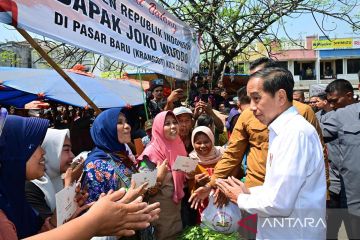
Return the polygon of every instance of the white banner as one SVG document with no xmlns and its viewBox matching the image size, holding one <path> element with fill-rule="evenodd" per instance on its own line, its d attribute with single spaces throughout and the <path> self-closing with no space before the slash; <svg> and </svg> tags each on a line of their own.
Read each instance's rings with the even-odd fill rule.
<svg viewBox="0 0 360 240">
<path fill-rule="evenodd" d="M 123 62 L 131 65 L 143 67 L 149 70 L 179 79 L 189 80 L 193 72 L 198 72 L 199 62 L 199 48 L 197 36 L 193 29 L 171 15 L 155 2 L 150 0 L 0 0 L 0 21 L 8 24 L 12 24 L 35 33 L 55 39 Z"/>
</svg>

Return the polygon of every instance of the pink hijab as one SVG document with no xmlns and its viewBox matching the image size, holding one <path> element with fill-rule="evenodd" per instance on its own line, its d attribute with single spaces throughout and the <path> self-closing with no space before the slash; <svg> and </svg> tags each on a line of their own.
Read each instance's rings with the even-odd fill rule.
<svg viewBox="0 0 360 240">
<path fill-rule="evenodd" d="M 169 114 L 173 115 L 176 120 L 176 118 L 172 111 L 163 111 L 158 114 L 154 119 L 152 129 L 152 139 L 150 143 L 139 157 L 140 160 L 142 160 L 144 155 L 148 156 L 150 160 L 156 164 L 161 163 L 167 158 L 169 165 L 171 171 L 177 157 L 178 156 L 187 156 L 187 153 L 183 143 L 179 136 L 174 140 L 167 140 L 164 135 L 164 125 L 166 116 Z M 180 202 L 184 195 L 183 188 L 185 180 L 185 174 L 181 172 L 177 171 L 172 171 L 172 173 L 174 184 L 174 189 L 173 200 L 176 204 Z"/>
</svg>

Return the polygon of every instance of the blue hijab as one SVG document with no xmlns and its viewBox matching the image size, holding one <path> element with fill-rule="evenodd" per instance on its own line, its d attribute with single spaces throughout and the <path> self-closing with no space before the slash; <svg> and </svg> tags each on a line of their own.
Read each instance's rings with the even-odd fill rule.
<svg viewBox="0 0 360 240">
<path fill-rule="evenodd" d="M 104 111 L 96 118 L 94 122 L 90 131 L 93 141 L 96 147 L 90 152 L 85 162 L 85 165 L 98 159 L 110 160 L 109 153 L 114 160 L 121 160 L 113 153 L 120 152 L 125 152 L 126 150 L 125 144 L 122 144 L 118 141 L 117 128 L 118 119 L 121 112 L 125 114 L 123 108 L 113 108 Z"/>
<path fill-rule="evenodd" d="M 26 163 L 44 139 L 49 124 L 48 120 L 37 118 L 27 118 L 9 115 L 6 120 L 0 139 L 0 209 L 4 211 L 9 220 L 16 226 L 17 234 L 19 238 L 24 238 L 38 233 L 40 229 L 41 225 L 40 219 L 27 202 L 25 195 L 26 167 Z"/>
</svg>

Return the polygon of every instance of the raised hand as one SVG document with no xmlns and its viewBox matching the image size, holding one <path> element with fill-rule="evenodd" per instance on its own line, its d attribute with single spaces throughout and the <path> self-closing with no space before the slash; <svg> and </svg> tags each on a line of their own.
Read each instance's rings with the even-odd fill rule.
<svg viewBox="0 0 360 240">
<path fill-rule="evenodd" d="M 214 205 L 217 207 L 222 207 L 227 204 L 228 204 L 229 200 L 229 198 L 227 198 L 227 196 L 223 193 L 222 192 L 219 188 L 216 188 L 214 195 Z"/>
<path fill-rule="evenodd" d="M 133 201 L 139 197 L 140 196 L 144 196 L 142 195 L 146 192 L 148 183 L 144 183 L 138 187 L 137 188 L 134 180 L 131 180 L 131 185 L 129 189 L 127 191 L 125 195 L 119 202 L 124 203 L 129 203 Z"/>
<path fill-rule="evenodd" d="M 197 186 L 201 187 L 205 185 L 209 182 L 210 182 L 211 178 L 210 177 L 207 173 L 203 173 L 195 175 L 194 179 L 195 179 L 196 186 Z"/>
<path fill-rule="evenodd" d="M 249 191 L 242 182 L 238 180 L 233 177 L 229 177 L 228 179 L 217 179 L 216 182 L 217 187 L 221 190 L 221 192 L 225 194 L 227 198 L 229 198 L 231 202 L 237 203 L 237 199 L 240 194 L 247 194 L 251 193 Z"/>
<path fill-rule="evenodd" d="M 135 230 L 143 229 L 149 226 L 151 220 L 157 215 L 152 211 L 156 210 L 156 205 L 148 208 L 148 204 L 143 202 L 141 197 L 137 198 L 133 202 L 126 204 L 119 202 L 125 195 L 125 189 L 121 189 L 110 194 L 102 195 L 97 202 L 95 202 L 88 212 L 83 215 L 91 222 L 94 224 L 88 225 L 95 228 L 95 234 L 98 236 L 130 236 L 135 234 Z"/>
<path fill-rule="evenodd" d="M 209 186 L 204 186 L 195 190 L 194 192 L 189 199 L 189 203 L 191 203 L 191 208 L 197 209 L 200 205 L 203 205 L 203 201 L 208 197 L 211 191 L 211 187 Z"/>
<path fill-rule="evenodd" d="M 184 96 L 184 94 L 183 89 L 179 88 L 180 89 L 173 90 L 169 96 L 168 95 L 167 101 L 171 103 L 175 102 L 183 98 Z"/>
<path fill-rule="evenodd" d="M 162 184 L 168 172 L 168 161 L 166 160 L 165 159 L 162 163 L 157 165 L 157 182 Z"/>
</svg>

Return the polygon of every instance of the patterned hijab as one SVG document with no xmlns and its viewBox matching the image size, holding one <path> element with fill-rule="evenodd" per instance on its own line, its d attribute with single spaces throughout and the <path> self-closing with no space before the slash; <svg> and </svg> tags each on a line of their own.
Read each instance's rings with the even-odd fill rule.
<svg viewBox="0 0 360 240">
<path fill-rule="evenodd" d="M 26 118 L 17 116 L 9 115 L 6 120 L 0 140 L 0 209 L 4 211 L 9 220 L 15 225 L 17 232 L 19 238 L 24 238 L 36 234 L 40 229 L 40 219 L 27 202 L 25 195 L 26 167 L 26 163 L 44 139 L 49 124 L 48 120 L 37 118 Z"/>
<path fill-rule="evenodd" d="M 138 159 L 142 160 L 144 155 L 148 156 L 150 160 L 156 164 L 161 163 L 167 158 L 169 165 L 171 171 L 177 157 L 178 156 L 187 156 L 187 153 L 183 143 L 179 136 L 174 140 L 169 140 L 165 138 L 164 131 L 164 125 L 166 116 L 169 114 L 173 115 L 176 120 L 176 118 L 172 111 L 163 111 L 158 114 L 154 119 L 152 130 L 152 138 L 150 144 L 148 145 Z M 176 204 L 180 202 L 184 195 L 183 189 L 185 178 L 184 173 L 177 171 L 172 171 L 172 173 L 174 184 L 174 189 L 173 200 Z"/>
</svg>

